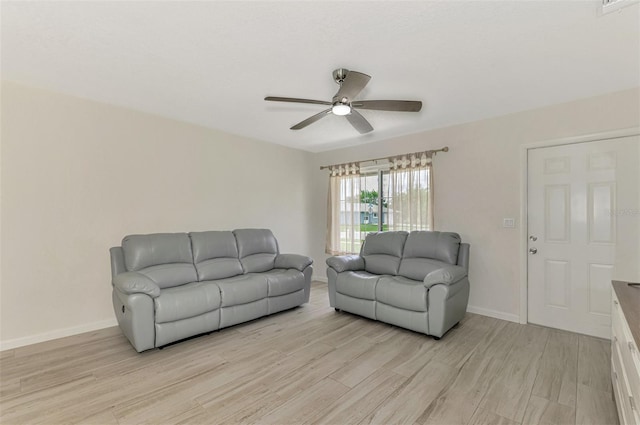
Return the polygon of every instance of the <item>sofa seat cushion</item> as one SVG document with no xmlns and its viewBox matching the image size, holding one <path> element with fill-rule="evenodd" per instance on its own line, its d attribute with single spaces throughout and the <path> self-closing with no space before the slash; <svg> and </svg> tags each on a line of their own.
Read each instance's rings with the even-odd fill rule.
<svg viewBox="0 0 640 425">
<path fill-rule="evenodd" d="M 295 269 L 273 269 L 269 271 L 261 274 L 267 279 L 268 291 L 268 296 L 271 297 L 284 295 L 296 292 L 305 288 L 304 287 L 305 281 L 303 273 Z"/>
<path fill-rule="evenodd" d="M 377 281 L 382 276 L 364 271 L 351 271 L 338 274 L 336 281 L 336 291 L 341 294 L 350 296 L 356 298 L 370 300 L 375 300 L 375 290 Z"/>
<path fill-rule="evenodd" d="M 220 289 L 215 283 L 209 282 L 194 282 L 183 285 L 164 289 L 160 291 L 160 295 L 154 299 L 155 305 L 155 323 L 163 323 L 190 318 L 218 309 L 221 305 Z"/>
<path fill-rule="evenodd" d="M 221 306 L 226 307 L 239 305 L 257 301 L 262 299 L 266 299 L 268 295 L 268 286 L 266 277 L 261 274 L 248 274 L 215 281 L 215 283 L 219 286 L 221 294 Z"/>
<path fill-rule="evenodd" d="M 425 312 L 428 310 L 427 297 L 428 289 L 424 286 L 422 281 L 418 281 L 399 276 L 384 276 L 380 278 L 376 287 L 376 298 L 379 302 L 402 309 L 420 312 Z"/>
<path fill-rule="evenodd" d="M 450 264 L 435 259 L 421 258 L 403 258 L 401 261 L 398 275 L 409 279 L 423 281 L 428 274 L 436 270 L 450 267 Z"/>
</svg>

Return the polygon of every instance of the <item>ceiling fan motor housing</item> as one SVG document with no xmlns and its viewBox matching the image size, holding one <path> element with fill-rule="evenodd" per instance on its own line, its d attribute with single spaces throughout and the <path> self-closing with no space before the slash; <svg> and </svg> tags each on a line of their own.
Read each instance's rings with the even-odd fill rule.
<svg viewBox="0 0 640 425">
<path fill-rule="evenodd" d="M 349 71 L 348 69 L 344 68 L 339 68 L 333 71 L 333 77 L 335 81 L 337 84 L 341 84 L 345 78 Z"/>
</svg>

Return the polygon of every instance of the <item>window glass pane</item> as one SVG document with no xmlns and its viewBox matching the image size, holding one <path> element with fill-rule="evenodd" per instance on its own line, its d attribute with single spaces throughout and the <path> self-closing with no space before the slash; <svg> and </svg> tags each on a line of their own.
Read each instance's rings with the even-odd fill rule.
<svg viewBox="0 0 640 425">
<path fill-rule="evenodd" d="M 377 171 L 369 174 L 362 175 L 361 184 L 360 206 L 361 216 L 361 223 L 360 227 L 361 233 L 361 241 L 365 238 L 367 233 L 378 231 L 378 218 L 377 214 L 378 210 L 378 180 L 379 180 Z"/>
</svg>

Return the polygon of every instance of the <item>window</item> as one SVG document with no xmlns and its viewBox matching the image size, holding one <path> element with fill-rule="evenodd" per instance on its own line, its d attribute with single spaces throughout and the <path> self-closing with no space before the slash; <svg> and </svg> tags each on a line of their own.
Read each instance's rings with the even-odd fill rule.
<svg viewBox="0 0 640 425">
<path fill-rule="evenodd" d="M 362 241 L 368 232 L 387 230 L 386 221 L 387 210 L 386 201 L 383 196 L 386 191 L 383 184 L 381 188 L 381 182 L 388 181 L 388 171 L 377 170 L 379 171 L 370 171 L 361 175 L 360 208 L 364 219 L 361 224 L 361 239 Z M 378 219 L 383 216 L 383 220 Z"/>
<path fill-rule="evenodd" d="M 421 158 L 411 157 L 394 158 L 382 166 L 360 168 L 359 164 L 331 167 L 328 208 L 328 219 L 326 252 L 332 255 L 339 255 L 359 252 L 362 242 L 368 233 L 376 231 L 397 230 L 433 230 L 433 205 L 432 172 L 430 156 L 425 154 Z"/>
</svg>

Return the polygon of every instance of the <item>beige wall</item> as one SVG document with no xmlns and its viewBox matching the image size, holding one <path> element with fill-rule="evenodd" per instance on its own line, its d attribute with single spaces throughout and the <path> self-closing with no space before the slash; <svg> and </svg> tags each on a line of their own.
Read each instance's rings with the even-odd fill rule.
<svg viewBox="0 0 640 425">
<path fill-rule="evenodd" d="M 437 230 L 455 231 L 461 234 L 463 241 L 471 243 L 470 281 L 472 285 L 470 303 L 473 311 L 518 321 L 520 297 L 520 219 L 521 145 L 529 143 L 632 127 L 640 125 L 640 90 L 635 89 L 603 96 L 426 132 L 366 145 L 316 154 L 312 192 L 324 195 L 315 199 L 312 255 L 316 262 L 316 271 L 321 277 L 324 260 L 324 241 L 326 217 L 325 197 L 328 181 L 326 171 L 320 171 L 317 166 L 348 161 L 380 157 L 448 146 L 450 151 L 436 156 L 434 160 L 435 190 L 435 225 Z M 511 229 L 502 227 L 502 218 L 516 218 L 517 228 Z"/>
<path fill-rule="evenodd" d="M 271 227 L 279 241 L 282 251 L 308 254 L 312 214 L 308 179 L 311 154 L 137 112 L 8 83 L 2 83 L 1 174 L 1 246 L 2 250 L 0 336 L 4 348 L 115 324 L 111 303 L 110 272 L 108 248 L 119 244 L 124 235 L 132 233 L 171 232 L 258 227 Z"/>
<path fill-rule="evenodd" d="M 437 130 L 358 147 L 313 154 L 251 140 L 142 113 L 8 83 L 2 83 L 1 174 L 1 223 L 0 345 L 6 348 L 115 324 L 110 299 L 109 247 L 117 245 L 125 234 L 253 227 L 273 228 L 283 251 L 309 254 L 316 260 L 316 276 L 324 277 L 327 176 L 317 166 L 348 160 L 357 160 L 449 146 L 451 151 L 435 157 L 436 229 L 457 231 L 472 245 L 471 264 L 472 290 L 470 304 L 476 311 L 516 321 L 519 310 L 519 229 L 502 229 L 503 217 L 520 218 L 521 144 L 631 127 L 640 125 L 640 90 L 631 90 L 585 100 Z"/>
</svg>

